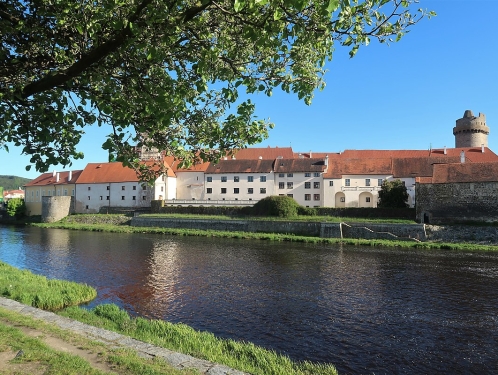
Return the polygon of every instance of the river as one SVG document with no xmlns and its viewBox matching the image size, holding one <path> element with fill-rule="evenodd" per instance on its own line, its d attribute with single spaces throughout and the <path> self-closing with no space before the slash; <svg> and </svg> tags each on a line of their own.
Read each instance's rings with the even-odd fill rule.
<svg viewBox="0 0 498 375">
<path fill-rule="evenodd" d="M 392 248 L 350 247 L 334 245 L 316 245 L 144 234 L 121 234 L 0 226 L 0 261 L 50 277 L 87 283 L 97 289 L 98 297 L 88 307 L 103 303 L 116 303 L 135 315 L 184 323 L 197 329 L 209 331 L 221 337 L 250 341 L 287 355 L 294 359 L 334 363 L 341 374 L 498 374 L 498 253 L 421 250 L 403 250 Z"/>
</svg>

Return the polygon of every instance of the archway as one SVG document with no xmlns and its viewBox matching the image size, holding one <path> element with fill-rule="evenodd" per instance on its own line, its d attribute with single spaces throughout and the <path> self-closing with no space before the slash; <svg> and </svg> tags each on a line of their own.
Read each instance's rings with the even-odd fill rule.
<svg viewBox="0 0 498 375">
<path fill-rule="evenodd" d="M 345 194 L 342 192 L 337 192 L 335 195 L 335 207 L 345 207 Z"/>
<path fill-rule="evenodd" d="M 374 207 L 374 203 L 373 196 L 370 192 L 362 192 L 359 196 L 359 207 Z"/>
</svg>

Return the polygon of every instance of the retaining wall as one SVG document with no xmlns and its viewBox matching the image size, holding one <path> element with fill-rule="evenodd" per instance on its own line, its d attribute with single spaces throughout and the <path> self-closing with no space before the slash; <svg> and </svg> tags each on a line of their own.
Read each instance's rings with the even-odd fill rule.
<svg viewBox="0 0 498 375">
<path fill-rule="evenodd" d="M 139 227 L 160 227 L 184 229 L 214 230 L 223 231 L 235 231 L 269 233 L 291 234 L 327 238 L 347 238 L 409 240 L 416 239 L 422 241 L 426 240 L 425 228 L 423 224 L 408 225 L 404 224 L 357 224 L 335 223 L 305 222 L 279 221 L 226 220 L 187 219 L 167 218 L 143 218 L 139 216 L 132 218 L 131 225 Z"/>
</svg>

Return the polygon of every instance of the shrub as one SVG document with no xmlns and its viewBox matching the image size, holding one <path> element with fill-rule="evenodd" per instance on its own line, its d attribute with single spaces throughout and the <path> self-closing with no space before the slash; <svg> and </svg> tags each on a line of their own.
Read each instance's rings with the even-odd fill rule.
<svg viewBox="0 0 498 375">
<path fill-rule="evenodd" d="M 254 215 L 269 216 L 286 217 L 290 217 L 297 216 L 300 205 L 292 198 L 287 196 L 270 196 L 261 200 L 254 205 L 252 209 Z"/>
<path fill-rule="evenodd" d="M 315 208 L 299 206 L 298 209 L 298 215 L 307 216 L 317 216 L 318 214 L 318 210 Z"/>
<path fill-rule="evenodd" d="M 9 216 L 18 218 L 24 216 L 25 214 L 26 209 L 25 204 L 23 199 L 19 198 L 13 198 L 8 201 L 6 210 Z"/>
</svg>

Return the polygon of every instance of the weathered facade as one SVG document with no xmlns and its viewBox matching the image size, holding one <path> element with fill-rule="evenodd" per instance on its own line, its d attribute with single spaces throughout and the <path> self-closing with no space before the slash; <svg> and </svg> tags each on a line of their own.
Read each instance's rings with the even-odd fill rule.
<svg viewBox="0 0 498 375">
<path fill-rule="evenodd" d="M 416 217 L 421 222 L 434 224 L 476 222 L 498 222 L 498 161 L 488 163 L 462 163 L 434 165 L 433 177 L 419 179 L 416 184 Z"/>
</svg>

